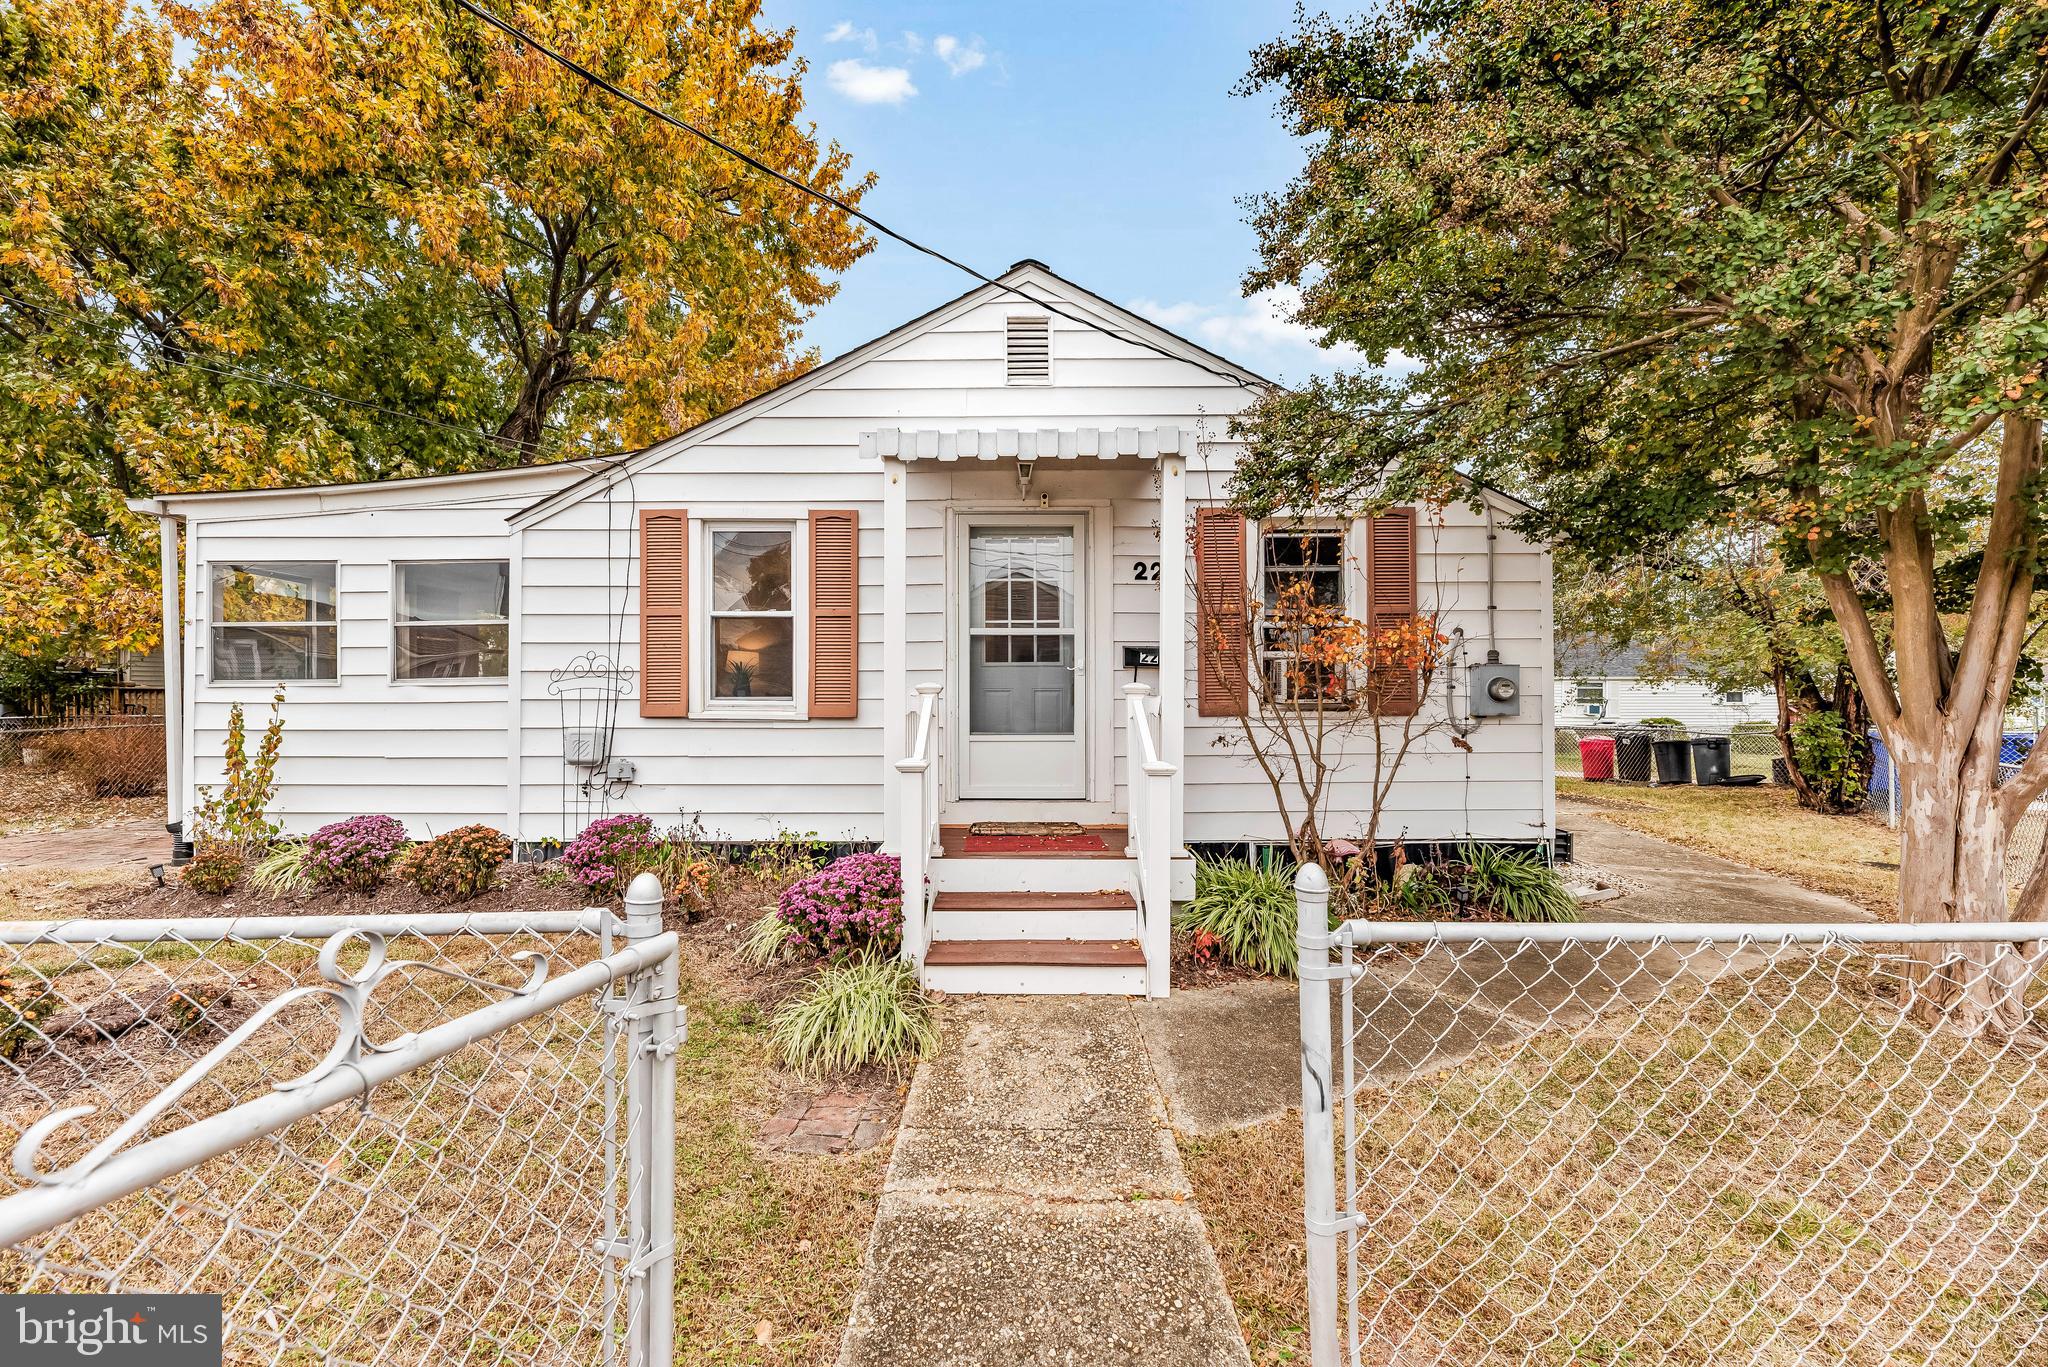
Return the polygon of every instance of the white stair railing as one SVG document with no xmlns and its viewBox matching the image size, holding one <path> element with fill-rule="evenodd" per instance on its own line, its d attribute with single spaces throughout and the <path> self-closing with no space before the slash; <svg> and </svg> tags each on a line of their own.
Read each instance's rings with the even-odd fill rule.
<svg viewBox="0 0 2048 1367">
<path fill-rule="evenodd" d="M 1171 932 L 1172 780 L 1177 768 L 1160 757 L 1149 686 L 1134 683 L 1124 686 L 1127 710 L 1128 854 L 1134 859 L 1137 871 L 1140 939 L 1145 958 L 1148 996 L 1167 996 L 1170 980 Z"/>
<path fill-rule="evenodd" d="M 929 862 L 938 849 L 939 821 L 939 736 L 938 703 L 942 688 L 938 683 L 926 683 L 915 686 L 917 702 L 910 755 L 896 761 L 901 828 L 896 834 L 903 889 L 903 955 L 921 970 L 929 943 L 926 880 Z"/>
</svg>

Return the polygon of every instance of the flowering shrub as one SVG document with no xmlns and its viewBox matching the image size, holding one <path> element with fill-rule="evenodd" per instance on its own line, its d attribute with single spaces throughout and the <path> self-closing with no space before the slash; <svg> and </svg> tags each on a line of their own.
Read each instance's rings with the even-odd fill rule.
<svg viewBox="0 0 2048 1367">
<path fill-rule="evenodd" d="M 407 843 L 403 825 L 389 816 L 371 814 L 353 817 L 318 829 L 307 840 L 304 867 L 317 881 L 357 892 L 371 892 L 381 885 L 392 863 Z"/>
<path fill-rule="evenodd" d="M 835 954 L 872 947 L 889 950 L 901 942 L 903 890 L 900 865 L 896 856 L 876 853 L 846 855 L 783 889 L 777 913 L 793 934 L 823 954 Z"/>
<path fill-rule="evenodd" d="M 452 830 L 429 841 L 414 846 L 401 858 L 397 872 L 423 894 L 465 901 L 480 895 L 492 886 L 498 870 L 512 855 L 511 841 L 488 825 L 474 824 Z"/>
<path fill-rule="evenodd" d="M 609 893 L 620 890 L 633 874 L 646 864 L 658 845 L 649 818 L 636 814 L 624 814 L 596 819 L 564 850 L 560 861 L 572 878 L 592 892 Z"/>
<path fill-rule="evenodd" d="M 214 896 L 221 896 L 233 891 L 246 870 L 246 860 L 238 844 L 220 839 L 202 838 L 181 874 L 182 882 L 200 892 Z"/>
</svg>

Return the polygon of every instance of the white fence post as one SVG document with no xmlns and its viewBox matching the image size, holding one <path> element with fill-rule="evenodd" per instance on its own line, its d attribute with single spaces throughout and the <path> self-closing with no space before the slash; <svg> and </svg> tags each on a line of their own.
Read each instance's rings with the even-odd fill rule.
<svg viewBox="0 0 2048 1367">
<path fill-rule="evenodd" d="M 1322 868 L 1305 862 L 1295 875 L 1300 1023 L 1304 1188 L 1309 1317 L 1312 1367 L 1337 1367 L 1339 1362 L 1337 1241 L 1339 1229 L 1335 1184 L 1335 1158 L 1329 952 L 1333 940 L 1328 928 L 1329 883 Z"/>
<path fill-rule="evenodd" d="M 684 1036 L 677 1010 L 678 983 L 676 958 L 672 954 L 642 973 L 630 1009 L 627 1039 L 629 1174 L 628 1192 L 630 1265 L 627 1272 L 629 1307 L 637 1301 L 637 1312 L 629 1321 L 630 1367 L 671 1367 L 674 1360 L 673 1299 L 676 1055 Z M 624 898 L 625 935 L 630 945 L 662 935 L 663 890 L 657 875 L 645 871 L 634 878 Z"/>
</svg>

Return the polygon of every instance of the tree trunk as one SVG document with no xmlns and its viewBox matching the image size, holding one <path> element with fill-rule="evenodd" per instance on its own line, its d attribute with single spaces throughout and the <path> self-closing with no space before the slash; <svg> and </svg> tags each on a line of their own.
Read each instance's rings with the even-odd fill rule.
<svg viewBox="0 0 2048 1367">
<path fill-rule="evenodd" d="M 1945 753 L 1894 743 L 1895 781 L 1900 784 L 1901 846 L 1898 913 L 1900 922 L 1978 924 L 2007 920 L 2008 905 L 2004 874 L 2006 836 L 1992 781 L 1976 771 L 1983 761 L 1967 751 Z M 1913 944 L 1900 1002 L 1910 1018 L 1927 1027 L 1944 1026 L 1970 1034 L 2011 1034 L 2028 1020 L 2022 999 L 2030 968 L 2011 942 Z"/>
</svg>

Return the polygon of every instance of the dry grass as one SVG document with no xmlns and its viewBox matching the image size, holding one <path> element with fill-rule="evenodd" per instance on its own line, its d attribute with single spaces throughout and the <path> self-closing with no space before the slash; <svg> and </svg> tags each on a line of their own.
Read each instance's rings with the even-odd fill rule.
<svg viewBox="0 0 2048 1367">
<path fill-rule="evenodd" d="M 2035 1038 L 2007 1048 L 1924 1034 L 1898 1021 L 1889 975 L 1858 959 L 1813 975 L 1798 955 L 1778 967 L 1580 1031 L 1548 1031 L 1430 1078 L 1359 1093 L 1360 1313 L 1373 1361 L 1440 1362 L 1955 1364 L 2040 1361 L 2048 1345 L 2048 1082 Z M 1234 1136 L 1183 1143 L 1183 1154 L 1256 1359 L 1294 1361 L 1304 1345 L 1299 1120 L 1294 1115 Z"/>
<path fill-rule="evenodd" d="M 1789 789 L 1596 784 L 1561 777 L 1556 781 L 1559 798 L 1582 802 L 1615 824 L 1785 877 L 1802 886 L 1843 897 L 1888 920 L 1896 915 L 1898 844 L 1897 835 L 1873 814 L 1822 815 L 1800 808 Z"/>
<path fill-rule="evenodd" d="M 271 1335 L 309 1350 L 406 1363 L 595 1361 L 602 1330 L 600 1264 L 586 1248 L 605 1188 L 598 1138 L 605 1122 L 596 1078 L 604 1032 L 588 1003 L 574 1003 L 381 1088 L 366 1109 L 347 1104 L 81 1219 L 56 1234 L 58 1261 L 77 1270 L 128 1263 L 127 1283 L 229 1292 L 229 1321 L 251 1326 L 241 1360 L 266 1352 Z M 770 1156 L 759 1145 L 761 1126 L 794 1084 L 773 1065 L 760 1008 L 733 989 L 723 948 L 703 934 L 686 940 L 682 985 L 690 1032 L 678 1063 L 676 1234 L 678 1364 L 830 1363 L 853 1298 L 888 1150 L 841 1158 Z M 19 1059 L 26 1077 L 0 1062 L 0 1149 L 50 1107 L 83 1098 L 123 1115 L 284 986 L 313 977 L 313 945 L 224 943 L 203 951 L 173 943 L 137 951 L 36 949 L 25 962 L 58 984 L 63 1004 L 46 1026 L 73 1025 L 62 1050 Z M 263 1034 L 180 1109 L 187 1120 L 244 1100 L 311 1062 L 331 1031 L 312 1006 Z M 480 1006 L 488 995 L 442 978 L 400 990 L 375 1034 L 383 1038 Z M 391 957 L 433 958 L 500 981 L 518 977 L 506 944 L 393 942 Z M 94 1289 L 100 1276 L 34 1274 L 17 1254 L 0 1254 L 0 1290 Z M 22 888 L 12 915 L 50 914 L 50 903 L 86 891 L 45 873 Z M 134 1002 L 164 1002 L 169 987 L 205 1004 L 203 1012 L 135 1012 Z"/>
</svg>

